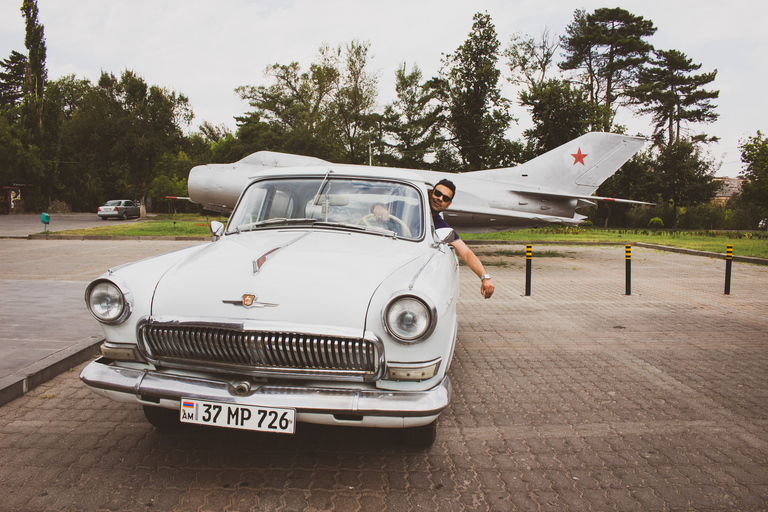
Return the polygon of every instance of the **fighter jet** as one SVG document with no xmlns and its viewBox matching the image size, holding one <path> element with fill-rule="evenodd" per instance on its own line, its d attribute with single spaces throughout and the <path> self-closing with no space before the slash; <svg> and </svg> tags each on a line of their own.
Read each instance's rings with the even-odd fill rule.
<svg viewBox="0 0 768 512">
<path fill-rule="evenodd" d="M 445 177 L 454 182 L 457 190 L 450 208 L 443 213 L 444 218 L 456 231 L 471 233 L 502 231 L 553 224 L 573 226 L 581 224 L 587 217 L 575 212 L 580 208 L 594 205 L 596 201 L 637 204 L 650 204 L 639 201 L 593 196 L 599 185 L 613 174 L 645 144 L 646 138 L 599 132 L 590 132 L 527 162 L 514 167 L 483 170 L 455 174 L 408 169 L 409 173 L 415 173 L 427 183 L 433 185 Z M 370 167 L 331 163 L 317 158 L 264 151 L 260 151 L 232 164 L 211 164 L 193 168 L 189 173 L 188 188 L 191 201 L 202 204 L 206 209 L 227 212 L 233 209 L 245 185 L 265 171 L 280 168 L 321 167 L 331 169 L 365 167 L 366 175 L 370 175 Z M 394 168 L 380 168 L 388 174 Z"/>
</svg>

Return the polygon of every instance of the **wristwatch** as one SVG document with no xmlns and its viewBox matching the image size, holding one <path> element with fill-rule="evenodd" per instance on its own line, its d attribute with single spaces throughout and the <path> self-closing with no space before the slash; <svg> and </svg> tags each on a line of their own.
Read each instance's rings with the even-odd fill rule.
<svg viewBox="0 0 768 512">
<path fill-rule="evenodd" d="M 484 274 L 480 277 L 481 281 L 488 279 L 491 279 L 491 277 L 488 273 Z"/>
</svg>

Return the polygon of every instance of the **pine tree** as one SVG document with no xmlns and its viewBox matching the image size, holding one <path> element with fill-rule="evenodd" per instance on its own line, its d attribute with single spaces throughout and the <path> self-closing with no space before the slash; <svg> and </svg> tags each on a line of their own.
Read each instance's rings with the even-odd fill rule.
<svg viewBox="0 0 768 512">
<path fill-rule="evenodd" d="M 719 91 L 704 90 L 703 87 L 715 80 L 717 69 L 709 73 L 693 75 L 692 73 L 700 69 L 702 64 L 695 64 L 682 52 L 675 50 L 655 51 L 656 59 L 649 62 L 649 66 L 643 68 L 639 74 L 638 83 L 629 93 L 634 103 L 640 105 L 639 112 L 652 114 L 655 125 L 655 137 L 658 145 L 664 142 L 669 145 L 681 140 L 681 123 L 713 123 L 719 115 L 714 112 L 715 106 L 710 101 L 719 97 Z"/>
<path fill-rule="evenodd" d="M 562 38 L 561 43 L 567 57 L 560 65 L 561 70 L 582 70 L 583 83 L 589 93 L 591 102 L 605 107 L 604 116 L 600 125 L 595 128 L 607 131 L 611 129 L 617 103 L 635 83 L 637 74 L 653 47 L 643 39 L 652 36 L 656 31 L 652 21 L 636 16 L 621 8 L 600 8 L 589 14 L 582 10 L 576 10 L 574 20 L 566 29 L 567 35 Z"/>
</svg>

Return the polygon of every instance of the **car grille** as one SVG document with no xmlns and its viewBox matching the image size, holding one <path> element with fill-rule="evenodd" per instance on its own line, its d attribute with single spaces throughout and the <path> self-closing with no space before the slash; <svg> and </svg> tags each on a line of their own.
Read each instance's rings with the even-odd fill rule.
<svg viewBox="0 0 768 512">
<path fill-rule="evenodd" d="M 363 376 L 372 376 L 379 370 L 378 353 L 375 343 L 367 340 L 283 332 L 256 332 L 217 327 L 184 326 L 176 324 L 172 326 L 145 324 L 139 329 L 141 351 L 150 361 L 184 363 L 185 368 L 191 365 L 212 365 L 220 368 L 255 374 L 266 372 L 279 375 L 281 371 L 296 371 L 319 375 L 345 374 Z"/>
</svg>

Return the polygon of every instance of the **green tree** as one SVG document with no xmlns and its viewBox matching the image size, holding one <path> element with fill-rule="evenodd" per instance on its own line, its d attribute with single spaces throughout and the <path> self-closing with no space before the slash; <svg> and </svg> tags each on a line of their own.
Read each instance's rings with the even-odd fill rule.
<svg viewBox="0 0 768 512">
<path fill-rule="evenodd" d="M 590 102 L 585 91 L 579 86 L 573 86 L 569 83 L 554 78 L 543 82 L 530 84 L 529 89 L 520 92 L 520 104 L 528 108 L 535 127 L 525 130 L 524 134 L 533 148 L 535 155 L 541 155 L 589 131 L 591 126 L 595 124 L 601 117 L 603 108 Z"/>
<path fill-rule="evenodd" d="M 235 91 L 255 110 L 238 118 L 238 137 L 250 152 L 265 150 L 281 151 L 338 161 L 344 153 L 334 107 L 334 96 L 339 87 L 340 76 L 339 59 L 341 48 L 333 50 L 324 45 L 319 52 L 318 61 L 311 64 L 308 71 L 302 72 L 298 61 L 287 65 L 275 64 L 266 68 L 265 75 L 275 82 L 269 86 L 240 86 Z"/>
<path fill-rule="evenodd" d="M 144 80 L 131 71 L 126 70 L 119 81 L 112 75 L 102 74 L 99 85 L 107 95 L 117 101 L 120 108 L 121 122 L 118 127 L 120 136 L 113 151 L 116 160 L 125 164 L 129 172 L 129 183 L 132 190 L 140 199 L 143 206 L 152 183 L 159 172 L 157 165 L 160 159 L 166 152 L 179 150 L 182 138 L 182 125 L 189 125 L 193 116 L 187 97 L 156 86 L 148 86 Z"/>
<path fill-rule="evenodd" d="M 453 53 L 445 56 L 438 83 L 441 97 L 447 108 L 447 127 L 451 135 L 451 141 L 457 149 L 462 162 L 462 170 L 474 170 L 500 166 L 509 159 L 510 143 L 505 140 L 505 132 L 513 119 L 508 110 L 510 102 L 501 96 L 499 85 L 500 72 L 497 66 L 500 45 L 490 15 L 478 13 L 473 18 L 472 29 L 466 41 Z"/>
<path fill-rule="evenodd" d="M 337 125 L 342 138 L 346 155 L 346 162 L 356 164 L 364 163 L 367 159 L 369 143 L 373 143 L 377 137 L 377 121 L 380 117 L 373 113 L 377 97 L 377 77 L 366 69 L 368 64 L 368 55 L 370 44 L 366 42 L 352 41 L 346 48 L 341 75 L 334 99 L 335 112 L 338 117 Z"/>
<path fill-rule="evenodd" d="M 7 59 L 0 61 L 0 66 L 5 70 L 0 73 L 0 113 L 6 116 L 10 123 L 14 123 L 18 120 L 20 107 L 24 96 L 25 75 L 25 71 L 28 65 L 27 56 L 13 50 Z"/>
<path fill-rule="evenodd" d="M 545 28 L 542 32 L 539 41 L 518 32 L 511 37 L 510 43 L 503 55 L 507 57 L 510 74 L 508 81 L 515 85 L 527 85 L 529 88 L 544 82 L 554 61 L 554 55 L 560 46 L 557 38 Z"/>
<path fill-rule="evenodd" d="M 742 186 L 741 199 L 753 214 L 752 220 L 755 221 L 768 217 L 768 139 L 759 130 L 756 135 L 740 142 L 741 158 L 744 167 L 740 176 L 746 179 Z"/>
<path fill-rule="evenodd" d="M 589 93 L 591 102 L 605 107 L 602 123 L 594 128 L 610 132 L 618 101 L 625 96 L 627 90 L 634 86 L 637 74 L 653 48 L 651 44 L 643 40 L 657 32 L 652 21 L 636 16 L 621 8 L 600 8 L 589 14 L 582 10 L 575 11 L 573 21 L 566 29 L 567 35 L 561 39 L 561 45 L 565 52 L 565 60 L 559 64 L 562 70 L 576 70 L 581 72 L 582 82 Z"/>
<path fill-rule="evenodd" d="M 426 169 L 431 166 L 424 160 L 428 154 L 434 154 L 441 140 L 440 131 L 443 107 L 436 100 L 436 91 L 427 83 L 422 83 L 422 71 L 415 65 L 409 74 L 406 70 L 406 65 L 402 64 L 396 72 L 396 87 L 397 99 L 391 104 L 386 106 L 383 117 L 384 136 L 392 141 L 387 144 L 394 157 L 386 163 L 402 167 Z"/>
<path fill-rule="evenodd" d="M 96 86 L 68 79 L 62 88 L 66 91 L 64 104 L 71 105 L 72 111 L 65 117 L 62 138 L 62 181 L 67 189 L 77 191 L 70 198 L 75 209 L 92 208 L 106 199 L 127 196 L 132 199 L 140 199 L 143 206 L 155 178 L 161 174 L 160 160 L 168 153 L 175 154 L 181 147 L 183 137 L 182 126 L 189 124 L 193 115 L 186 96 L 155 86 L 148 86 L 144 80 L 133 72 L 126 69 L 119 78 L 103 72 Z"/>
<path fill-rule="evenodd" d="M 636 154 L 598 188 L 596 195 L 604 197 L 613 197 L 648 202 L 656 202 L 659 189 L 658 175 L 653 168 L 654 162 L 650 152 L 641 152 Z M 606 202 L 601 201 L 589 216 L 594 224 L 601 224 L 606 227 L 613 226 L 626 226 L 630 224 L 630 211 L 639 207 L 626 204 Z M 653 214 L 649 213 L 640 223 L 640 227 L 645 227 Z"/>
<path fill-rule="evenodd" d="M 681 123 L 713 123 L 719 116 L 714 112 L 715 106 L 710 101 L 719 97 L 719 91 L 704 90 L 703 87 L 715 80 L 717 70 L 709 73 L 691 75 L 701 68 L 701 64 L 695 64 L 683 53 L 676 50 L 655 50 L 656 59 L 648 61 L 650 65 L 641 70 L 638 77 L 638 84 L 628 92 L 634 103 L 640 105 L 639 112 L 652 114 L 655 125 L 655 138 L 658 143 L 671 144 L 681 139 Z"/>
<path fill-rule="evenodd" d="M 661 147 L 655 162 L 655 169 L 658 177 L 659 195 L 672 205 L 673 227 L 678 227 L 678 219 L 677 215 L 679 208 L 693 206 L 711 201 L 720 185 L 713 181 L 713 174 L 710 164 L 704 160 L 697 145 L 688 139 L 681 139 L 673 143 Z"/>
</svg>

